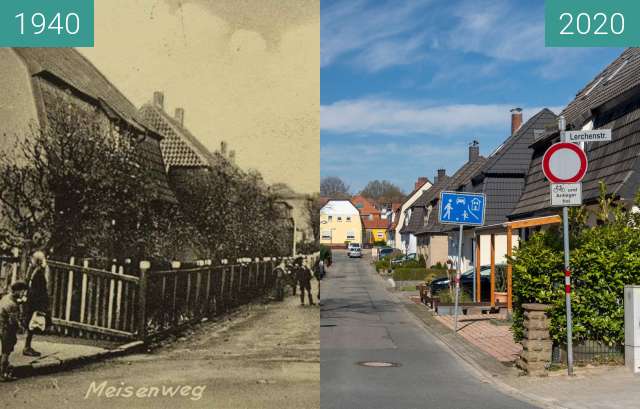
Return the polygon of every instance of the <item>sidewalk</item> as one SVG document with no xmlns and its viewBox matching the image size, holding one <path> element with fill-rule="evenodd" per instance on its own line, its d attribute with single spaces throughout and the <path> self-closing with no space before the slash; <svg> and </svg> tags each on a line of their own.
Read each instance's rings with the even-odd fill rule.
<svg viewBox="0 0 640 409">
<path fill-rule="evenodd" d="M 18 377 L 24 377 L 53 372 L 85 363 L 123 354 L 142 345 L 138 342 L 122 345 L 118 343 L 105 341 L 80 339 L 50 335 L 36 335 L 33 340 L 32 347 L 43 355 L 39 357 L 30 357 L 22 355 L 22 350 L 24 346 L 24 335 L 19 335 L 17 344 L 13 352 L 10 356 L 10 362 L 14 369 L 14 375 Z"/>
<path fill-rule="evenodd" d="M 459 335 L 453 335 L 453 317 L 435 315 L 415 297 L 404 295 L 407 309 L 423 322 L 430 332 L 442 340 L 457 355 L 502 389 L 524 397 L 545 408 L 584 409 L 634 409 L 640 407 L 640 376 L 635 376 L 624 366 L 597 366 L 575 367 L 575 377 L 569 377 L 565 369 L 553 371 L 546 377 L 538 377 L 522 376 L 515 368 L 508 366 L 519 352 L 520 345 L 514 342 L 508 326 L 495 325 L 484 316 L 459 316 Z"/>
</svg>

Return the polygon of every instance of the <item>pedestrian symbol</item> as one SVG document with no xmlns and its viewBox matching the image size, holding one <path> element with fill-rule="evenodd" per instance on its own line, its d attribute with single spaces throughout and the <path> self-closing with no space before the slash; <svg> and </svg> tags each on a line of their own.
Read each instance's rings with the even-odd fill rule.
<svg viewBox="0 0 640 409">
<path fill-rule="evenodd" d="M 439 221 L 442 223 L 472 225 L 479 226 L 484 224 L 485 200 L 484 194 L 480 194 L 456 192 L 441 192 L 440 203 Z"/>
</svg>

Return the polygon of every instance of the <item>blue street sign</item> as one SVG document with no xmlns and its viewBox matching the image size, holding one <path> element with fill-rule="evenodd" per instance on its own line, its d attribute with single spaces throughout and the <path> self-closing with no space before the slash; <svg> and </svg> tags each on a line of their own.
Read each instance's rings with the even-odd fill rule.
<svg viewBox="0 0 640 409">
<path fill-rule="evenodd" d="M 456 192 L 441 192 L 440 196 L 439 215 L 439 219 L 440 223 L 451 224 L 480 226 L 484 224 L 485 214 L 485 207 L 486 199 L 484 194 Z"/>
</svg>

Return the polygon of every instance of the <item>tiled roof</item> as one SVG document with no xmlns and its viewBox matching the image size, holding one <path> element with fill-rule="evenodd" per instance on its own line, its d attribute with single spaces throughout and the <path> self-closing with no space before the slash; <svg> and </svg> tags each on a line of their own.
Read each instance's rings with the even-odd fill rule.
<svg viewBox="0 0 640 409">
<path fill-rule="evenodd" d="M 411 207 L 412 211 L 411 217 L 408 224 L 403 229 L 403 230 L 408 228 L 408 233 L 412 233 L 419 234 L 428 222 L 428 219 L 425 223 L 425 215 L 427 215 L 427 208 L 432 201 L 437 200 L 441 191 L 446 187 L 452 178 L 447 176 L 441 176 L 436 181 L 431 188 L 422 194 Z M 416 212 L 417 209 L 422 209 L 418 212 Z M 405 232 L 401 230 L 401 234 Z"/>
<path fill-rule="evenodd" d="M 623 54 L 592 81 L 563 112 L 567 115 L 568 123 L 575 123 L 578 130 L 584 125 L 583 120 L 586 116 L 579 113 L 586 108 L 586 100 L 592 101 L 590 105 L 596 108 L 588 110 L 588 115 L 594 115 L 594 124 L 596 128 L 612 129 L 612 141 L 587 143 L 585 149 L 589 164 L 588 170 L 582 182 L 583 198 L 584 203 L 595 203 L 599 194 L 599 180 L 606 184 L 608 193 L 624 199 L 633 199 L 640 185 L 640 87 L 636 87 L 640 82 L 640 51 L 636 48 L 626 50 Z M 545 179 L 541 167 L 543 154 L 550 145 L 560 139 L 556 133 L 534 144 L 534 151 L 523 193 L 510 218 L 514 219 L 557 212 L 557 208 L 550 208 L 549 203 L 549 182 Z M 618 68 L 622 68 L 612 79 L 607 81 Z M 597 78 L 604 78 L 599 84 Z"/>
<path fill-rule="evenodd" d="M 543 130 L 547 127 L 556 123 L 557 119 L 556 115 L 548 109 L 543 109 L 527 121 L 518 131 L 508 138 L 495 153 L 487 161 L 478 174 L 474 176 L 472 182 L 465 187 L 465 191 L 485 194 L 487 201 L 485 216 L 485 225 L 491 225 L 507 221 L 507 217 L 514 209 L 522 193 L 533 150 L 529 147 L 534 141 L 536 130 Z"/>
<path fill-rule="evenodd" d="M 433 189 L 438 183 L 428 191 L 429 195 L 421 202 L 426 212 L 429 205 L 432 205 L 432 210 L 427 215 L 426 221 L 423 214 L 420 225 L 415 231 L 416 234 L 420 234 L 441 231 L 447 228 L 447 226 L 440 224 L 437 219 L 438 210 L 437 205 L 441 192 L 449 190 L 454 191 L 461 190 L 469 183 L 471 179 L 486 162 L 486 158 L 480 156 L 474 160 L 466 163 L 450 178 L 437 189 Z"/>
<path fill-rule="evenodd" d="M 425 213 L 425 207 L 421 206 L 412 206 L 411 211 L 411 216 L 408 224 L 403 227 L 400 232 L 402 234 L 411 233 L 415 233 L 423 225 Z"/>
<path fill-rule="evenodd" d="M 557 124 L 557 116 L 546 107 L 532 117 L 517 131 L 506 139 L 504 143 L 488 158 L 486 164 L 481 168 L 481 173 L 486 174 L 493 174 L 526 175 L 531 159 L 532 150 L 529 146 L 535 141 L 535 131 L 543 131 L 548 127 Z"/>
<path fill-rule="evenodd" d="M 144 105 L 140 110 L 143 118 L 162 134 L 164 138 L 161 143 L 163 157 L 167 168 L 176 167 L 207 167 L 216 165 L 219 159 L 214 155 L 187 129 L 163 110 L 149 103 Z"/>
<path fill-rule="evenodd" d="M 365 229 L 386 229 L 389 225 L 389 220 L 385 219 L 375 218 L 372 220 L 370 220 L 366 217 L 362 217 L 362 222 Z"/>
<path fill-rule="evenodd" d="M 159 143 L 160 136 L 155 128 L 144 120 L 135 107 L 94 65 L 73 48 L 15 48 L 13 49 L 24 62 L 33 78 L 44 81 L 62 89 L 72 89 L 75 95 L 79 95 L 95 106 L 101 108 L 109 118 L 121 120 L 128 124 L 142 134 L 152 135 L 151 139 L 146 137 L 138 147 L 141 156 L 155 184 L 157 198 L 173 204 L 177 201 L 169 186 Z M 43 91 L 43 99 L 48 94 Z"/>
<path fill-rule="evenodd" d="M 145 122 L 141 117 L 136 108 L 99 70 L 89 61 L 73 48 L 14 48 L 14 50 L 25 62 L 31 75 L 33 76 L 50 74 L 68 84 L 77 90 L 90 97 L 99 103 L 104 104 L 124 120 L 133 126 L 145 128 Z"/>
<path fill-rule="evenodd" d="M 638 75 L 638 67 L 640 64 L 640 48 L 628 48 L 615 60 L 580 91 L 577 93 L 575 98 L 562 112 L 566 119 L 568 124 L 573 124 L 579 129 L 588 119 L 591 115 L 591 111 L 596 109 L 604 104 L 623 94 L 627 91 L 640 85 L 640 75 Z"/>
<path fill-rule="evenodd" d="M 362 196 L 358 195 L 351 198 L 351 202 L 358 210 L 361 215 L 366 215 L 370 214 L 379 215 L 380 211 L 366 198 Z"/>
</svg>

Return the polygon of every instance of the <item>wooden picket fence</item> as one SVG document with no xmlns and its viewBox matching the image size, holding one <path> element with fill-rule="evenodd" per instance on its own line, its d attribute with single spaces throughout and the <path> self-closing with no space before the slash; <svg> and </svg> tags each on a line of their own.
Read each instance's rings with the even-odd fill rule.
<svg viewBox="0 0 640 409">
<path fill-rule="evenodd" d="M 177 268 L 164 271 L 155 271 L 143 267 L 136 271 L 127 271 L 121 266 L 113 266 L 110 271 L 90 267 L 88 261 L 79 266 L 72 262 L 48 261 L 52 322 L 54 331 L 61 334 L 94 339 L 146 339 L 167 334 L 189 324 L 220 315 L 270 292 L 274 286 L 276 279 L 274 270 L 277 264 L 276 259 L 266 258 L 214 266 L 209 263 L 193 268 Z"/>
</svg>

